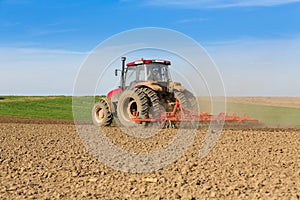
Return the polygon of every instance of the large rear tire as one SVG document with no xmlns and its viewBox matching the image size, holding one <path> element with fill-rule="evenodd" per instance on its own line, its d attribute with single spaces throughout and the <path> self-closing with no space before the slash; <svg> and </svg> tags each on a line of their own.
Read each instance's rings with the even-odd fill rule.
<svg viewBox="0 0 300 200">
<path fill-rule="evenodd" d="M 198 109 L 198 103 L 197 99 L 192 93 L 187 90 L 186 90 L 182 92 L 175 90 L 174 93 L 174 97 L 178 99 L 180 103 L 183 108 L 188 108 L 186 109 L 197 111 Z"/>
<path fill-rule="evenodd" d="M 179 100 L 180 103 L 183 108 L 187 108 L 188 104 L 187 98 L 185 97 L 184 93 L 177 90 L 175 90 L 174 93 L 174 97 Z"/>
<path fill-rule="evenodd" d="M 186 108 L 190 110 L 198 110 L 198 105 L 196 97 L 193 94 L 187 90 L 186 90 L 183 92 L 182 92 L 175 90 L 174 93 L 174 97 L 179 100 L 180 103 L 183 108 Z M 199 122 L 196 121 L 192 122 L 185 121 L 181 121 L 178 125 L 177 123 L 178 129 L 179 127 L 186 128 L 191 128 L 195 129 L 199 127 Z"/>
<path fill-rule="evenodd" d="M 146 95 L 148 99 L 149 105 L 149 118 L 161 117 L 159 116 L 161 116 L 164 111 L 165 113 L 165 108 L 160 104 L 160 100 L 157 93 L 153 90 L 150 88 L 146 87 L 141 89 L 143 90 L 143 91 Z M 156 128 L 160 128 L 158 129 L 164 128 L 166 121 L 164 120 L 160 121 L 154 122 L 151 123 L 151 127 Z"/>
<path fill-rule="evenodd" d="M 136 88 L 132 90 L 127 90 L 122 93 L 119 99 L 117 107 L 117 112 L 118 118 L 121 124 L 126 127 L 130 127 L 135 125 L 136 123 L 130 119 L 136 114 L 134 113 L 139 113 L 138 117 L 143 119 L 144 118 L 148 118 L 149 106 L 147 97 L 143 91 L 140 89 Z"/>
<path fill-rule="evenodd" d="M 194 111 L 198 111 L 198 102 L 197 98 L 190 92 L 191 91 L 185 90 L 183 93 L 187 100 L 187 108 Z"/>
<path fill-rule="evenodd" d="M 156 92 L 149 88 L 145 87 L 146 88 L 142 88 L 142 90 L 146 95 L 148 99 L 149 107 L 149 114 L 153 116 L 157 116 L 161 114 L 160 112 L 162 107 L 160 104 L 160 101 L 158 96 Z"/>
<path fill-rule="evenodd" d="M 92 111 L 92 118 L 93 122 L 95 125 L 103 127 L 103 126 L 107 126 L 111 125 L 113 118 L 113 116 L 111 112 L 111 108 L 109 106 L 109 100 L 105 98 L 104 98 L 94 104 Z"/>
</svg>

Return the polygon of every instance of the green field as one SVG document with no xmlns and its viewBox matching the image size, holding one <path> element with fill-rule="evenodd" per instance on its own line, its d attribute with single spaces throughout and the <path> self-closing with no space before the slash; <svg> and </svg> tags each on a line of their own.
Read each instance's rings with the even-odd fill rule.
<svg viewBox="0 0 300 200">
<path fill-rule="evenodd" d="M 9 96 L 0 96 L 0 116 L 14 116 L 34 118 L 43 118 L 64 119 L 73 120 L 72 105 L 72 97 L 66 96 L 49 96 L 47 97 L 43 96 L 39 97 Z M 300 125 L 300 108 L 292 108 L 273 106 L 258 105 L 238 103 L 227 103 L 227 110 L 226 112 L 230 114 L 234 112 L 242 117 L 245 112 L 251 117 L 257 118 L 265 124 L 269 125 L 298 126 Z M 91 110 L 92 106 L 91 102 L 95 101 L 94 97 L 81 97 L 76 100 L 75 108 L 80 115 L 75 119 L 91 119 Z M 205 102 L 200 102 L 200 108 L 205 107 Z M 100 97 L 95 98 L 100 100 Z"/>
<path fill-rule="evenodd" d="M 0 116 L 14 116 L 34 118 L 41 118 L 62 119 L 71 120 L 73 119 L 72 104 L 72 97 L 68 96 L 46 96 L 48 97 L 43 96 L 39 97 L 37 96 L 33 97 L 27 96 L 26 97 L 22 96 L 0 96 Z M 92 107 L 86 103 L 87 98 L 91 101 L 94 101 L 94 97 L 82 97 L 81 99 L 77 100 L 77 107 L 73 107 L 82 113 L 79 119 L 90 119 L 91 114 L 90 113 Z M 100 97 L 96 97 L 96 99 L 100 99 Z"/>
<path fill-rule="evenodd" d="M 2 96 L 0 102 L 0 116 L 15 116 L 35 118 L 47 118 L 68 119 L 73 119 L 72 112 L 72 98 L 70 97 L 59 96 L 55 97 L 28 97 L 6 96 Z"/>
</svg>

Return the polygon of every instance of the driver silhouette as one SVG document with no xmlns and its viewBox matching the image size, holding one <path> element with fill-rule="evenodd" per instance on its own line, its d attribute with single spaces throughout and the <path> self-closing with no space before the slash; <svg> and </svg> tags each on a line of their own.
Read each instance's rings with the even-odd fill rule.
<svg viewBox="0 0 300 200">
<path fill-rule="evenodd" d="M 156 69 L 152 70 L 152 72 L 148 75 L 147 79 L 150 80 L 157 81 L 161 80 L 161 78 L 159 74 L 157 69 Z"/>
</svg>

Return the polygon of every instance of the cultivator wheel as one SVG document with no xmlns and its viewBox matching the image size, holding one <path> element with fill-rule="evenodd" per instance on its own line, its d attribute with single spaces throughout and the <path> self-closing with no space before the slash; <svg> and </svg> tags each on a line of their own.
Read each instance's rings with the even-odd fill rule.
<svg viewBox="0 0 300 200">
<path fill-rule="evenodd" d="M 141 89 L 135 88 L 136 89 L 124 91 L 121 95 L 118 102 L 117 110 L 117 114 L 120 122 L 123 126 L 128 127 L 134 126 L 137 123 L 134 123 L 131 119 L 137 113 L 139 114 L 139 118 L 143 119 L 148 118 L 148 116 L 149 106 L 147 97 L 143 91 Z M 141 124 L 147 124 L 146 122 L 142 122 Z"/>
<path fill-rule="evenodd" d="M 95 104 L 92 110 L 92 119 L 94 124 L 98 126 L 108 126 L 112 123 L 113 117 L 110 107 L 108 98 L 104 98 L 102 99 L 96 103 Z"/>
</svg>

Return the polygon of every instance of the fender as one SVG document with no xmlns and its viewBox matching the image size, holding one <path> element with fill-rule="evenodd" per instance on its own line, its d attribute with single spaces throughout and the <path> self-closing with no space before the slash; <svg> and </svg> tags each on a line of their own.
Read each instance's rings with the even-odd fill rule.
<svg viewBox="0 0 300 200">
<path fill-rule="evenodd" d="M 122 90 L 121 88 L 116 88 L 118 89 L 110 90 L 112 91 L 108 92 L 107 97 L 109 97 L 113 102 L 115 98 L 114 97 L 115 95 L 119 96 L 117 95 L 121 94 Z"/>
</svg>

